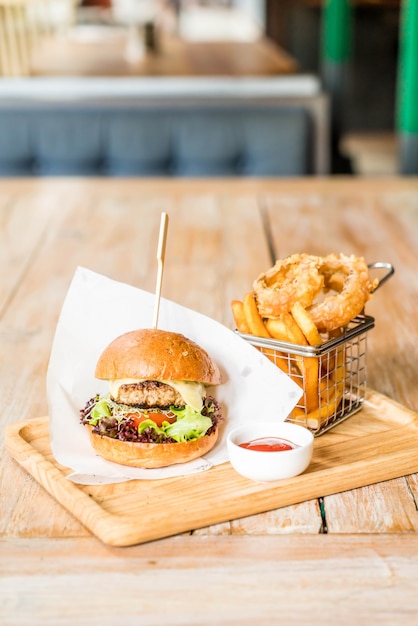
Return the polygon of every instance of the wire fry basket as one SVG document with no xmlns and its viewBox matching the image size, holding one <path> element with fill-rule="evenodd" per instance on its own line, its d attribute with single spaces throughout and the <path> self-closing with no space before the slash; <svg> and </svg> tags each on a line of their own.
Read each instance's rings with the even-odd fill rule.
<svg viewBox="0 0 418 626">
<path fill-rule="evenodd" d="M 287 421 L 305 426 L 317 437 L 361 409 L 365 397 L 367 380 L 366 356 L 367 352 L 367 334 L 374 326 L 374 317 L 359 315 L 351 321 L 343 331 L 318 346 L 297 345 L 272 339 L 267 339 L 241 333 L 237 333 L 261 352 L 294 380 L 301 387 L 301 397 Z"/>
</svg>

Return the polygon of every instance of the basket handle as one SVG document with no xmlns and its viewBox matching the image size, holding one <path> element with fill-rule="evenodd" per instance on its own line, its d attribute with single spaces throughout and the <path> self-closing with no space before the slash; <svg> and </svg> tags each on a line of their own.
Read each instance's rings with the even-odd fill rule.
<svg viewBox="0 0 418 626">
<path fill-rule="evenodd" d="M 385 262 L 376 262 L 368 264 L 368 269 L 383 269 L 387 270 L 381 279 L 379 279 L 379 283 L 376 287 L 371 293 L 373 293 L 379 289 L 393 274 L 394 274 L 395 270 L 391 263 Z"/>
</svg>

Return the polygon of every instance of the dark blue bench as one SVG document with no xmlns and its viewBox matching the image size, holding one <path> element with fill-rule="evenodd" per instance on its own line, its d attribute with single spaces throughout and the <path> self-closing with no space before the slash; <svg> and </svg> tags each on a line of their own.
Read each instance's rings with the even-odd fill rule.
<svg viewBox="0 0 418 626">
<path fill-rule="evenodd" d="M 291 101 L 285 98 L 264 98 L 225 96 L 219 99 L 187 95 L 146 98 L 119 95 L 77 98 L 62 97 L 52 101 L 47 98 L 0 98 L 0 176 L 191 176 L 298 176 L 326 173 L 324 164 L 318 165 L 318 122 L 308 104 L 308 99 Z"/>
</svg>

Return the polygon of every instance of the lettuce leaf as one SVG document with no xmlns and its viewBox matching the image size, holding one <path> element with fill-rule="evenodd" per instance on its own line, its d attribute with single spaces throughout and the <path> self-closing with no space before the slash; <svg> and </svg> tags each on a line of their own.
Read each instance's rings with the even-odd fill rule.
<svg viewBox="0 0 418 626">
<path fill-rule="evenodd" d="M 212 425 L 212 420 L 193 409 L 188 404 L 182 409 L 178 409 L 171 407 L 172 412 L 177 415 L 177 420 L 172 424 L 168 424 L 165 430 L 165 434 L 178 442 L 182 442 L 201 437 L 209 430 Z"/>
<path fill-rule="evenodd" d="M 161 429 L 154 421 L 150 419 L 147 419 L 143 421 L 138 425 L 138 433 L 141 434 L 148 428 L 152 428 L 157 434 L 161 434 L 166 435 L 165 428 L 165 426 L 169 424 L 168 422 L 163 422 Z"/>
<path fill-rule="evenodd" d="M 141 435 L 146 429 L 151 428 L 159 435 L 169 438 L 177 442 L 183 442 L 196 439 L 205 435 L 212 425 L 212 421 L 210 417 L 204 416 L 187 404 L 184 408 L 178 408 L 171 406 L 170 411 L 176 415 L 177 419 L 173 424 L 164 420 L 160 428 L 152 419 L 147 419 L 141 422 L 138 426 L 138 434 Z M 98 397 L 88 416 L 88 423 L 94 427 L 103 419 L 105 420 L 110 417 L 115 418 L 120 423 L 125 417 L 128 412 L 132 412 L 132 406 L 122 405 L 117 403 L 111 399 L 109 394 Z"/>
<path fill-rule="evenodd" d="M 98 421 L 104 417 L 109 417 L 112 415 L 110 407 L 108 402 L 109 396 L 103 396 L 99 398 L 99 399 L 91 410 L 90 415 L 89 423 L 92 425 L 97 425 Z"/>
</svg>

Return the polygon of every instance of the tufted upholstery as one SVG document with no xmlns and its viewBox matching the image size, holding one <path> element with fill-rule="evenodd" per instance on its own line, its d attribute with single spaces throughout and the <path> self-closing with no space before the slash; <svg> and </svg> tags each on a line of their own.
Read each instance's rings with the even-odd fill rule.
<svg viewBox="0 0 418 626">
<path fill-rule="evenodd" d="M 0 174 L 4 176 L 45 175 L 174 176 L 302 175 L 312 173 L 312 142 L 309 116 L 302 108 L 270 109 L 252 108 L 245 110 L 238 108 L 204 109 L 196 110 L 187 107 L 173 112 L 130 108 L 88 108 L 84 106 L 60 107 L 45 107 L 29 109 L 25 107 L 2 111 L 0 117 Z"/>
<path fill-rule="evenodd" d="M 303 94 L 307 78 L 295 77 L 290 86 L 290 90 L 302 90 L 295 101 L 273 91 L 289 89 L 282 81 L 222 81 L 218 79 L 201 81 L 134 80 L 107 82 L 32 79 L 10 83 L 4 80 L 0 85 L 0 176 L 64 175 L 113 176 L 283 176 L 326 173 L 326 142 L 318 140 L 327 117 L 326 103 L 318 91 L 317 83 L 308 80 L 308 94 Z"/>
</svg>

